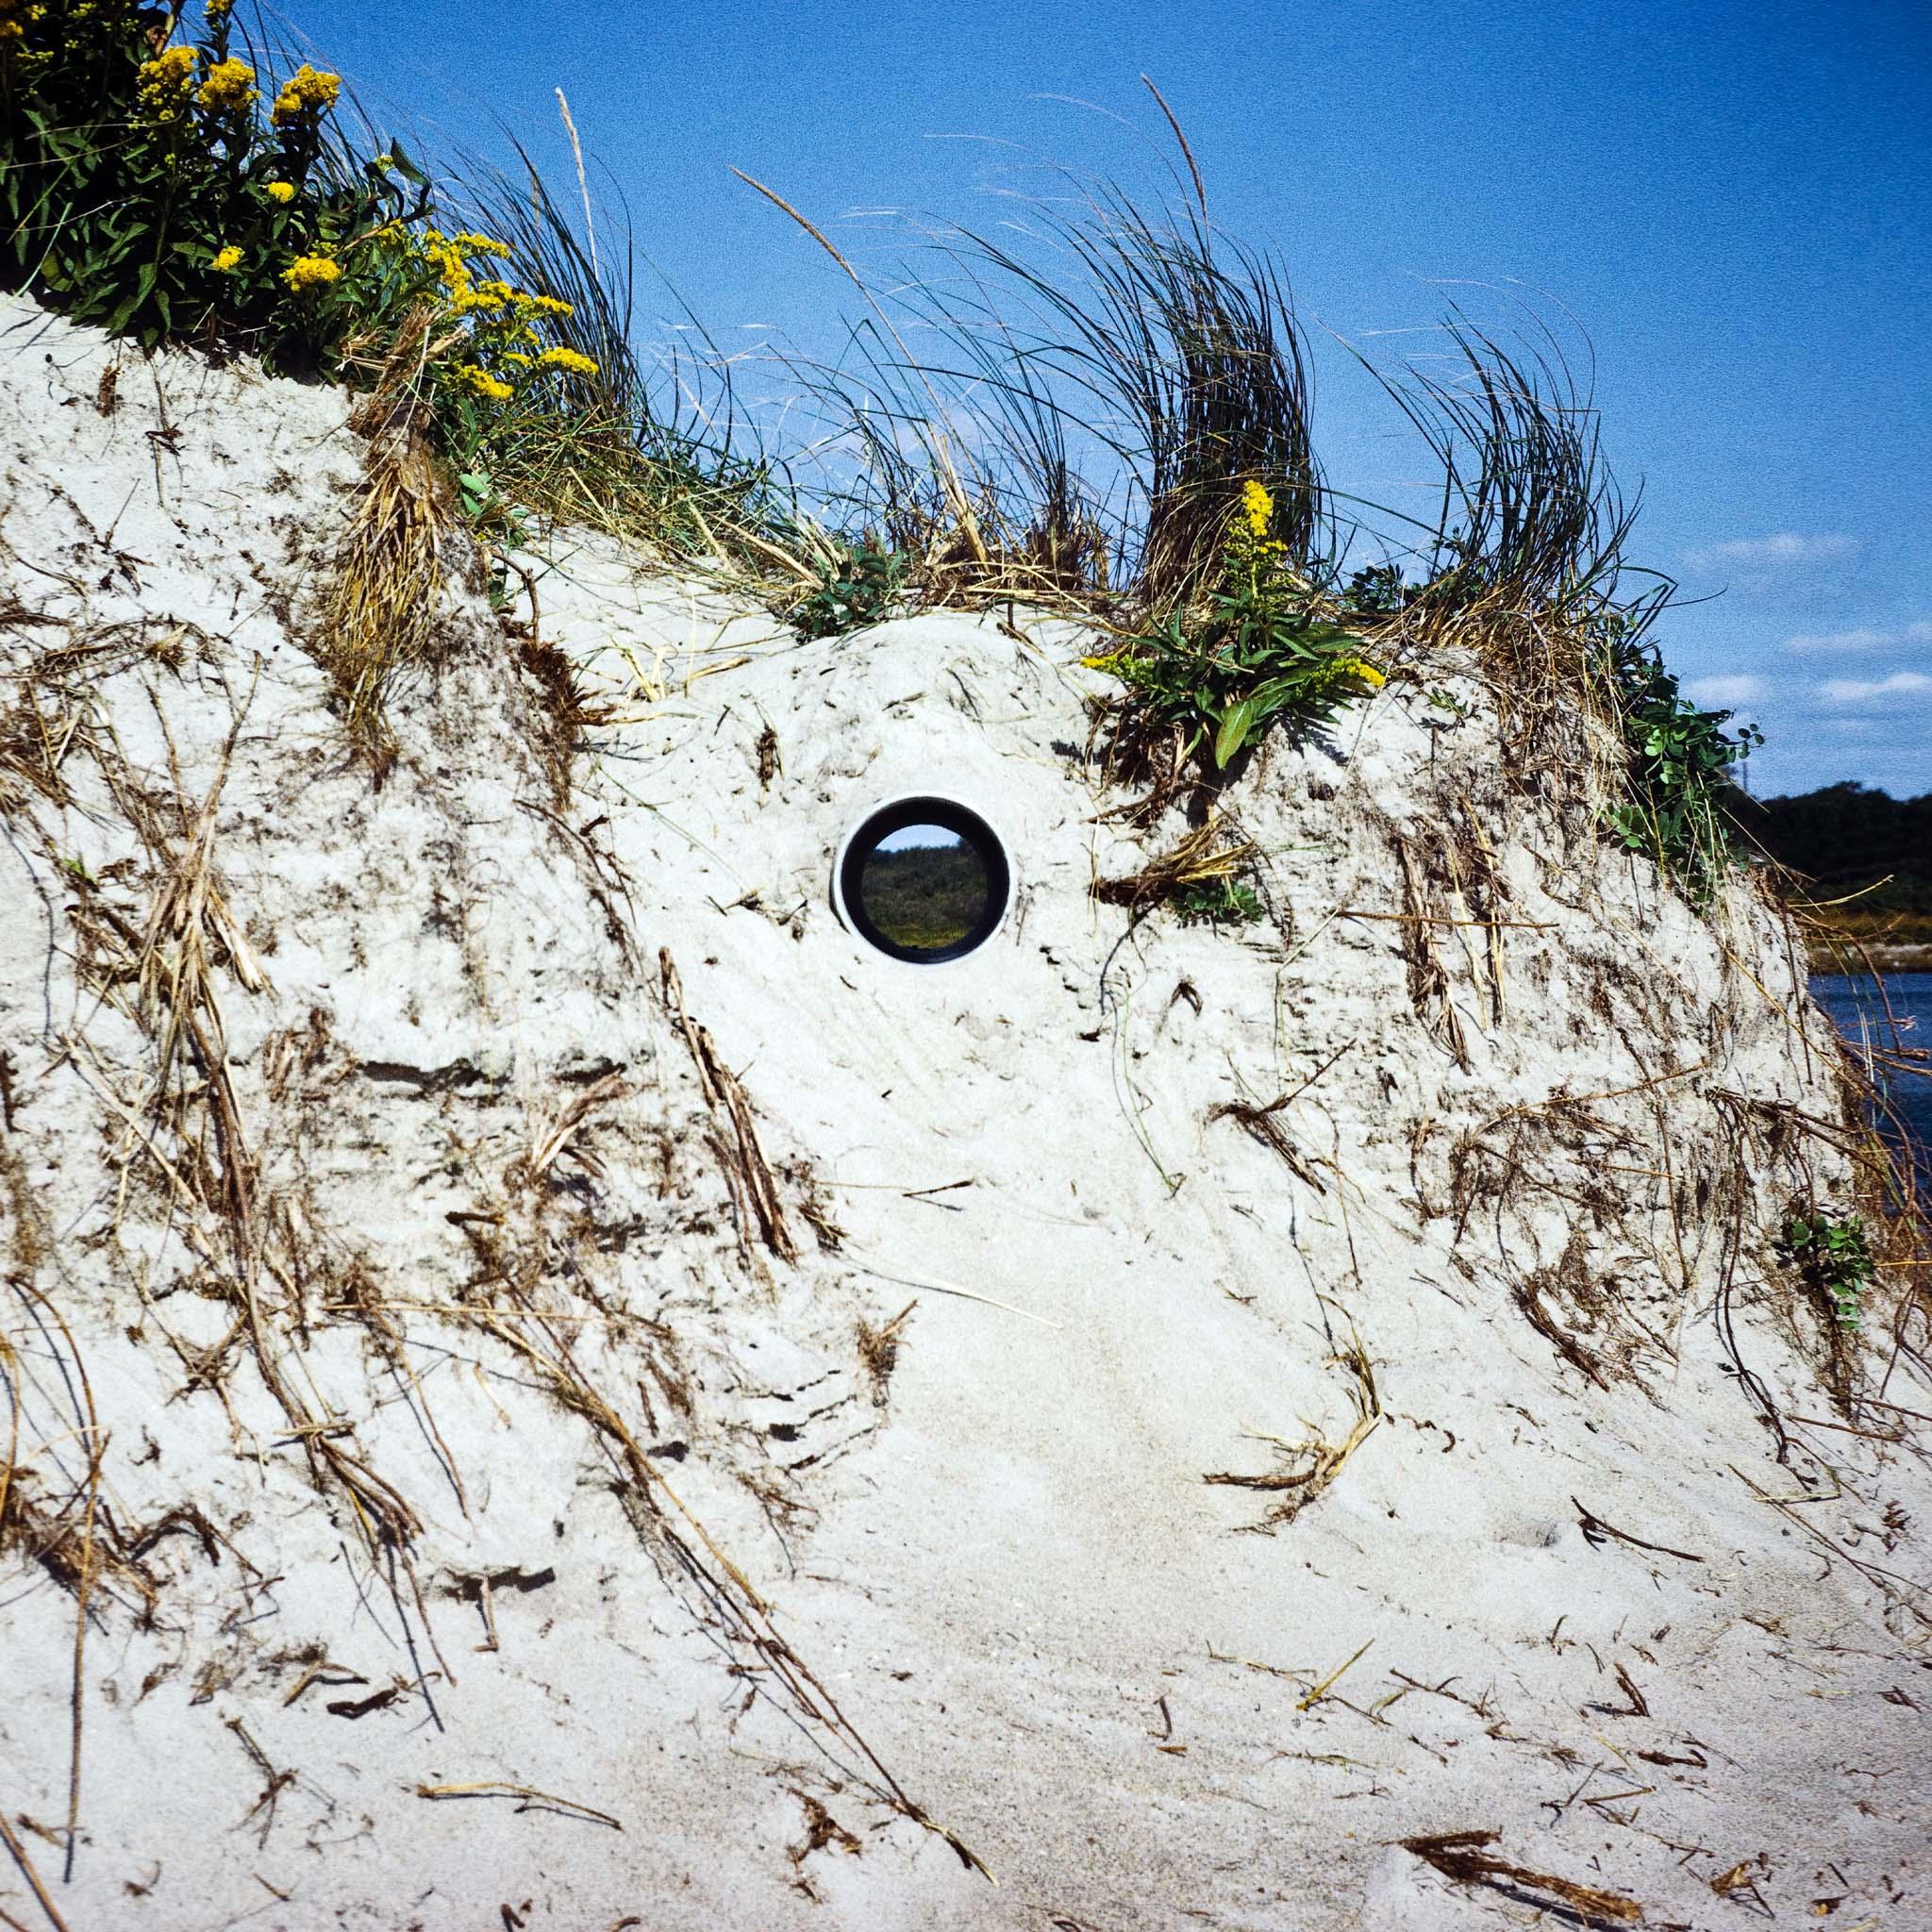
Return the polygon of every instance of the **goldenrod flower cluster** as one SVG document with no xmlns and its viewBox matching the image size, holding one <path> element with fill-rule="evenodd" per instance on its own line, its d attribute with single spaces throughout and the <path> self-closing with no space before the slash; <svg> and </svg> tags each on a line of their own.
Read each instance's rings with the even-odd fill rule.
<svg viewBox="0 0 1932 1932">
<path fill-rule="evenodd" d="M 230 13 L 232 7 L 232 0 L 205 0 L 204 11 L 208 23 L 211 25 L 217 25 Z"/>
<path fill-rule="evenodd" d="M 142 113 L 151 121 L 166 123 L 177 119 L 187 108 L 192 85 L 193 71 L 199 59 L 198 50 L 190 46 L 173 46 L 140 66 L 138 76 L 138 98 Z"/>
<path fill-rule="evenodd" d="M 340 75 L 317 71 L 306 62 L 284 84 L 275 100 L 271 115 L 276 127 L 286 129 L 314 121 L 336 104 L 341 85 Z"/>
<path fill-rule="evenodd" d="M 475 232 L 446 233 L 431 227 L 410 237 L 392 227 L 376 230 L 375 238 L 412 249 L 433 272 L 438 285 L 439 321 L 465 324 L 449 338 L 464 358 L 441 364 L 441 377 L 461 394 L 493 403 L 508 402 L 520 384 L 542 369 L 581 376 L 595 375 L 595 360 L 565 346 L 544 346 L 537 325 L 541 319 L 566 319 L 575 312 L 569 302 L 520 290 L 502 277 L 480 278 L 474 271 L 478 259 L 507 259 L 512 252 L 505 242 Z"/>
<path fill-rule="evenodd" d="M 1250 478 L 1241 485 L 1241 513 L 1229 534 L 1224 556 L 1224 572 L 1229 586 L 1266 599 L 1298 599 L 1307 591 L 1307 582 L 1287 565 L 1288 545 L 1269 534 L 1275 508 L 1273 494 L 1257 480 Z M 1336 657 L 1324 669 L 1324 677 L 1340 686 L 1351 680 L 1377 690 L 1387 682 L 1384 671 L 1360 656 Z"/>
<path fill-rule="evenodd" d="M 281 278 L 291 291 L 301 292 L 313 289 L 330 286 L 340 279 L 341 273 L 340 265 L 329 257 L 318 255 L 297 256 L 288 268 L 282 272 Z"/>
<path fill-rule="evenodd" d="M 1257 480 L 1250 478 L 1241 485 L 1241 512 L 1233 528 L 1227 548 L 1229 572 L 1244 575 L 1258 588 L 1259 579 L 1279 574 L 1284 566 L 1288 545 L 1269 535 L 1274 509 L 1274 495 Z"/>
<path fill-rule="evenodd" d="M 452 303 L 473 291 L 473 281 L 468 264 L 476 256 L 506 258 L 511 253 L 508 245 L 491 238 L 466 232 L 448 237 L 437 228 L 425 228 L 417 243 L 424 258 L 436 269 L 447 297 Z M 504 283 L 483 285 L 487 288 L 508 288 Z"/>
<path fill-rule="evenodd" d="M 511 384 L 503 381 L 475 362 L 455 366 L 451 373 L 452 379 L 460 387 L 487 400 L 502 402 L 509 400 L 515 392 Z"/>
<path fill-rule="evenodd" d="M 214 115 L 239 119 L 252 108 L 258 97 L 253 69 L 240 59 L 228 58 L 215 64 L 200 87 L 197 97 L 203 108 Z"/>
<path fill-rule="evenodd" d="M 27 27 L 43 18 L 46 10 L 42 4 L 26 4 L 26 0 L 0 0 L 0 48 L 6 43 L 25 39 Z"/>
<path fill-rule="evenodd" d="M 212 258 L 211 266 L 218 273 L 230 273 L 242 262 L 243 251 L 237 245 L 230 244 L 224 247 Z"/>
<path fill-rule="evenodd" d="M 293 184 L 280 180 L 275 180 L 264 184 L 264 191 L 272 199 L 280 204 L 286 205 L 294 200 L 297 191 Z"/>
</svg>

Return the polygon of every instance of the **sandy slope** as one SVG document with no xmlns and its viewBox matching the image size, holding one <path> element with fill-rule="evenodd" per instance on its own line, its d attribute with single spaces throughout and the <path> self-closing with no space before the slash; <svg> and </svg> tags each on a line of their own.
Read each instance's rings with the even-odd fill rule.
<svg viewBox="0 0 1932 1932">
<path fill-rule="evenodd" d="M 0 1810 L 70 1926 L 481 1926 L 1425 1927 L 1535 1920 L 1548 1889 L 1453 1886 L 1395 1840 L 1484 1827 L 1513 1864 L 1638 1902 L 1652 1925 L 1786 1921 L 1928 1925 L 1924 1463 L 1841 1428 L 1768 1245 L 1791 1196 L 1843 1186 L 1828 1058 L 1782 934 L 1741 890 L 1710 921 L 1506 785 L 1480 687 L 1449 667 L 1357 709 L 1330 745 L 1271 748 L 1234 794 L 1274 917 L 1240 934 L 1129 918 L 1089 893 L 1174 837 L 1099 824 L 1074 629 L 936 614 L 808 646 L 748 606 L 570 536 L 536 562 L 542 622 L 615 708 L 558 797 L 532 695 L 457 542 L 438 674 L 398 702 L 399 766 L 373 791 L 305 651 L 360 466 L 340 399 L 179 359 L 123 362 L 113 412 L 96 410 L 104 344 L 14 305 L 0 315 L 0 657 L 13 745 L 30 695 L 61 757 L 59 797 L 0 764 L 7 1301 L 30 1534 L 0 1562 Z M 825 881 L 839 838 L 874 802 L 934 786 L 983 803 L 1019 870 L 1016 916 L 980 955 L 937 970 L 877 960 L 833 919 Z M 1287 1466 L 1266 1438 L 1346 1437 L 1360 1386 L 1340 1355 L 1359 1336 L 1382 1412 L 1328 1492 L 1264 1535 L 1272 1493 L 1202 1480 Z M 155 908 L 159 960 L 204 934 L 225 1050 L 161 1073 L 168 999 L 139 969 Z M 63 1884 L 75 1672 L 75 1573 L 94 1493 L 77 1844 Z M 1271 1147 L 1216 1108 L 1287 1096 Z M 775 1177 L 762 1223 L 741 1152 L 747 1123 Z M 45 1914 L 9 1861 L 0 1906 L 24 1924 Z M 910 1303 L 890 1374 L 873 1336 Z"/>
</svg>

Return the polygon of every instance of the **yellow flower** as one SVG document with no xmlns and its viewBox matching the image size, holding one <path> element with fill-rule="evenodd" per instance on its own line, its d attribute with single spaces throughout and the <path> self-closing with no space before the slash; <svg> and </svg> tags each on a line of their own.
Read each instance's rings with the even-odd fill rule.
<svg viewBox="0 0 1932 1932">
<path fill-rule="evenodd" d="M 205 0 L 204 11 L 207 21 L 211 25 L 219 22 L 228 15 L 232 7 L 232 0 Z"/>
<path fill-rule="evenodd" d="M 1386 674 L 1374 664 L 1357 658 L 1348 658 L 1337 661 L 1338 671 L 1353 675 L 1375 689 L 1383 687 L 1387 681 Z"/>
<path fill-rule="evenodd" d="M 572 316 L 575 311 L 570 303 L 553 297 L 527 294 L 519 297 L 519 305 L 530 313 L 567 317 Z"/>
<path fill-rule="evenodd" d="M 599 367 L 592 358 L 568 347 L 557 346 L 544 350 L 538 358 L 539 365 L 558 369 L 569 374 L 587 376 L 596 375 Z"/>
<path fill-rule="evenodd" d="M 1272 517 L 1274 506 L 1271 494 L 1258 481 L 1251 479 L 1242 485 L 1243 510 L 1251 532 L 1256 538 L 1265 537 Z"/>
<path fill-rule="evenodd" d="M 226 273 L 233 271 L 242 259 L 242 250 L 237 245 L 229 244 L 219 251 L 212 259 L 211 266 L 216 272 Z"/>
<path fill-rule="evenodd" d="M 395 166 L 393 157 L 387 153 L 375 155 L 369 165 L 376 170 L 387 171 L 391 169 Z"/>
<path fill-rule="evenodd" d="M 289 182 L 277 180 L 266 183 L 264 191 L 272 199 L 280 204 L 286 205 L 293 200 L 297 192 L 296 188 Z"/>
<path fill-rule="evenodd" d="M 257 98 L 253 69 L 239 59 L 229 58 L 213 65 L 198 92 L 198 98 L 202 107 L 212 113 L 238 116 L 247 110 Z"/>
<path fill-rule="evenodd" d="M 329 286 L 339 280 L 341 271 L 339 264 L 325 256 L 298 256 L 280 276 L 291 290 L 299 292 L 314 288 Z"/>
<path fill-rule="evenodd" d="M 503 382 L 475 363 L 458 366 L 453 372 L 456 380 L 477 395 L 491 401 L 507 401 L 515 393 L 509 384 Z"/>
<path fill-rule="evenodd" d="M 422 241 L 424 258 L 437 268 L 445 288 L 458 297 L 469 291 L 470 279 L 461 250 L 433 227 L 425 230 Z"/>
<path fill-rule="evenodd" d="M 175 118 L 185 109 L 192 83 L 192 75 L 199 57 L 198 50 L 188 46 L 174 46 L 142 64 L 139 70 L 139 99 L 142 111 L 153 120 L 166 122 Z"/>
<path fill-rule="evenodd" d="M 320 72 L 306 63 L 284 84 L 274 103 L 273 119 L 276 127 L 287 127 L 318 116 L 336 103 L 341 86 L 340 75 Z"/>
<path fill-rule="evenodd" d="M 475 233 L 464 232 L 453 237 L 454 244 L 465 254 L 508 257 L 512 250 L 501 242 Z"/>
</svg>

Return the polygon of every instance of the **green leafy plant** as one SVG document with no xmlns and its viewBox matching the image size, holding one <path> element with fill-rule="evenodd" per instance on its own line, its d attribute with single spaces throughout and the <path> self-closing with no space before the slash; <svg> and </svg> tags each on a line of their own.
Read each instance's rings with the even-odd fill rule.
<svg viewBox="0 0 1932 1932">
<path fill-rule="evenodd" d="M 200 40 L 172 43 L 177 12 L 127 0 L 7 0 L 0 8 L 0 285 L 28 290 L 64 313 L 152 346 L 165 340 L 253 349 L 276 368 L 330 373 L 355 341 L 393 324 L 422 290 L 425 266 L 388 242 L 427 206 L 426 179 L 400 148 L 358 159 L 333 127 L 340 78 L 302 64 L 278 83 L 260 70 L 262 56 L 233 30 L 228 0 L 211 0 Z"/>
<path fill-rule="evenodd" d="M 502 613 L 511 603 L 508 565 L 504 554 L 507 550 L 527 547 L 532 541 L 527 515 L 520 507 L 504 499 L 488 470 L 461 471 L 457 477 L 458 501 L 463 514 L 485 555 L 489 567 L 489 596 L 492 609 Z"/>
<path fill-rule="evenodd" d="M 1747 724 L 1732 735 L 1724 729 L 1733 713 L 1702 710 L 1682 696 L 1678 678 L 1665 670 L 1654 647 L 1631 636 L 1620 617 L 1604 618 L 1599 626 L 1608 644 L 1612 686 L 1627 750 L 1626 802 L 1608 808 L 1607 821 L 1626 848 L 1648 856 L 1679 883 L 1695 905 L 1707 905 L 1737 850 L 1737 830 L 1725 805 L 1732 789 L 1730 770 L 1742 763 L 1763 734 Z"/>
<path fill-rule="evenodd" d="M 1257 891 L 1250 885 L 1230 875 L 1200 880 L 1175 890 L 1170 901 L 1184 924 L 1244 924 L 1259 922 L 1266 914 Z"/>
<path fill-rule="evenodd" d="M 1839 1217 L 1818 1214 L 1791 1216 L 1787 1220 L 1778 1244 L 1781 1253 L 1828 1299 L 1840 1326 L 1855 1333 L 1860 1327 L 1862 1301 L 1876 1281 L 1876 1265 L 1870 1252 L 1865 1223 L 1859 1214 Z"/>
<path fill-rule="evenodd" d="M 821 583 L 798 607 L 791 621 L 806 638 L 816 639 L 835 636 L 882 621 L 905 583 L 908 560 L 904 554 L 866 541 L 855 546 L 841 546 L 836 558 L 821 565 Z"/>
<path fill-rule="evenodd" d="M 1208 744 L 1216 769 L 1222 769 L 1279 718 L 1306 726 L 1324 722 L 1343 704 L 1381 687 L 1386 675 L 1361 656 L 1361 641 L 1317 610 L 1310 586 L 1286 561 L 1286 545 L 1269 534 L 1274 507 L 1269 491 L 1250 480 L 1224 543 L 1223 575 L 1202 607 L 1177 610 L 1157 630 L 1129 640 L 1112 653 L 1087 661 L 1120 677 L 1141 720 L 1157 727 L 1180 727 L 1183 758 Z"/>
<path fill-rule="evenodd" d="M 1348 614 L 1379 617 L 1398 614 L 1405 607 L 1411 593 L 1398 566 L 1391 562 L 1357 569 L 1350 576 L 1341 597 L 1342 608 Z"/>
<path fill-rule="evenodd" d="M 553 335 L 574 308 L 555 295 L 513 287 L 493 261 L 512 254 L 507 242 L 475 233 L 445 234 L 431 225 L 428 178 L 397 142 L 365 156 L 336 126 L 341 78 L 303 63 L 276 83 L 260 50 L 233 25 L 230 0 L 208 0 L 199 39 L 175 41 L 178 10 L 117 0 L 0 0 L 0 286 L 25 290 L 71 317 L 153 346 L 167 341 L 258 354 L 275 369 L 380 383 L 398 346 L 408 350 L 409 394 L 427 404 L 440 444 L 462 461 L 483 445 L 506 404 L 541 397 L 554 414 L 597 369 L 594 358 Z"/>
</svg>

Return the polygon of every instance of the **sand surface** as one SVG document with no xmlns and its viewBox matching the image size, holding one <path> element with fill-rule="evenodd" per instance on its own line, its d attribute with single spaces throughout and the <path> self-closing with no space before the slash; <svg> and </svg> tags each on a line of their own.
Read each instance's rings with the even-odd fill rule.
<svg viewBox="0 0 1932 1932">
<path fill-rule="evenodd" d="M 1229 930 L 1094 900 L 1187 829 L 1128 827 L 1087 756 L 1090 633 L 1024 609 L 920 615 L 808 644 L 747 600 L 578 532 L 534 551 L 542 639 L 569 652 L 605 717 L 565 775 L 465 538 L 449 542 L 437 664 L 396 696 L 397 765 L 375 790 L 309 653 L 364 459 L 340 395 L 127 351 L 12 302 L 0 309 L 0 1034 L 11 1095 L 0 1149 L 1 1322 L 22 1524 L 0 1562 L 0 1807 L 22 1856 L 0 1855 L 0 1908 L 22 1925 L 291 1927 L 1420 1928 L 1502 1924 L 1932 1925 L 1926 1467 L 1896 1410 L 1847 1410 L 1821 1371 L 1831 1339 L 1773 1252 L 1791 1200 L 1845 1198 L 1844 1099 L 1799 954 L 1744 881 L 1708 914 L 1507 780 L 1485 688 L 1451 660 L 1348 711 L 1324 743 L 1271 742 L 1228 795 L 1269 916 Z M 970 959 L 917 968 L 874 955 L 831 911 L 831 856 L 874 805 L 935 789 L 977 805 L 1005 839 L 1018 886 L 1007 925 Z M 1477 1830 L 1519 1875 L 1458 1883 L 1400 1841 Z M 1840 1355 L 1857 1388 L 1932 1411 L 1924 1389 L 1871 1351 Z M 1317 1498 L 1206 1477 L 1290 1478 L 1356 1438 Z"/>
</svg>

